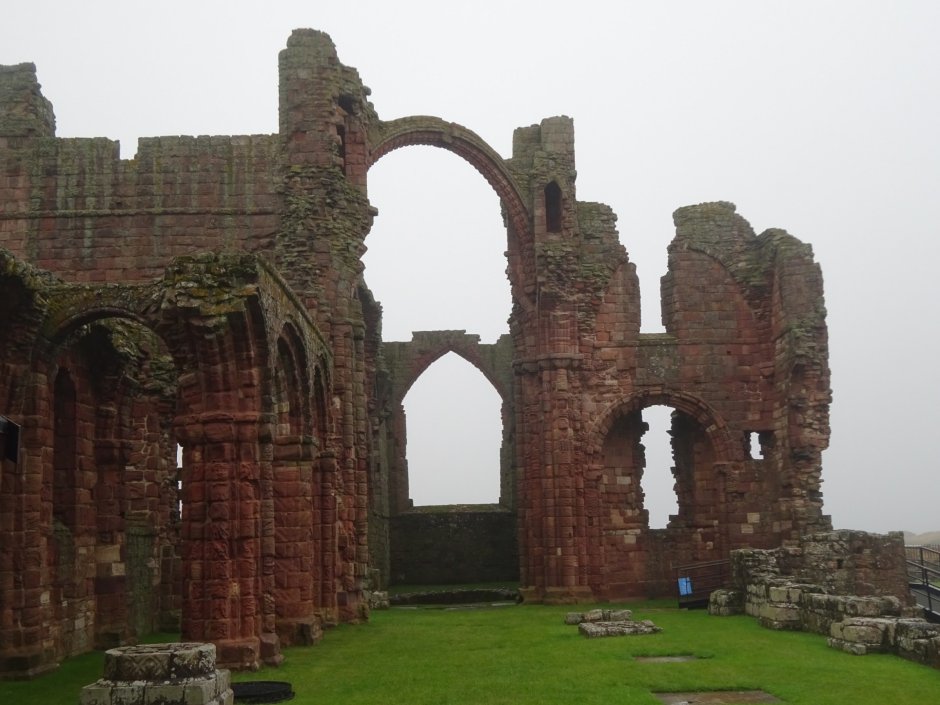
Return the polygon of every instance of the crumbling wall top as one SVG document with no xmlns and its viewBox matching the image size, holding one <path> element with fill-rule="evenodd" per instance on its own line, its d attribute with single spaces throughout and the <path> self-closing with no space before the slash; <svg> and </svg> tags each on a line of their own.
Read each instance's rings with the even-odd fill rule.
<svg viewBox="0 0 940 705">
<path fill-rule="evenodd" d="M 36 74 L 36 66 L 32 63 L 23 63 L 10 66 L 0 66 L 0 137 L 55 137 L 55 118 L 51 102 L 42 95 Z"/>
</svg>

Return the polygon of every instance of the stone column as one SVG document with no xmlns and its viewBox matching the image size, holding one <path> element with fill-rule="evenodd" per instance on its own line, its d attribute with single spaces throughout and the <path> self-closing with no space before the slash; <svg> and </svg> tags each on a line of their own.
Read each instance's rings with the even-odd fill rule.
<svg viewBox="0 0 940 705">
<path fill-rule="evenodd" d="M 261 464 L 259 438 L 262 424 L 255 413 L 208 412 L 176 419 L 176 425 L 184 450 L 182 541 L 182 639 L 197 641 L 211 641 L 218 649 L 220 665 L 237 669 L 258 668 L 261 660 L 262 623 Z M 279 652 L 276 640 L 265 651 Z"/>
<path fill-rule="evenodd" d="M 567 602 L 591 600 L 594 596 L 587 584 L 586 562 L 587 556 L 583 532 L 583 509 L 579 510 L 576 491 L 575 446 L 571 415 L 575 401 L 569 391 L 569 380 L 572 370 L 580 364 L 579 356 L 566 353 L 557 353 L 540 358 L 545 423 L 543 427 L 544 467 L 545 485 L 550 491 L 543 499 L 545 515 L 544 535 L 546 542 L 546 580 L 545 601 L 550 602 Z"/>
<path fill-rule="evenodd" d="M 316 572 L 315 561 L 319 558 L 314 546 L 314 483 L 317 446 L 311 437 L 279 438 L 275 446 L 272 496 L 274 533 L 273 592 L 276 609 L 276 629 L 280 639 L 285 645 L 313 643 L 319 636 L 319 620 L 316 614 Z"/>
<path fill-rule="evenodd" d="M 52 541 L 52 514 L 51 491 L 52 458 L 48 450 L 53 445 L 52 413 L 47 376 L 41 373 L 31 373 L 23 381 L 26 397 L 32 400 L 28 414 L 13 419 L 21 425 L 18 463 L 2 460 L 3 482 L 0 491 L 0 557 L 3 563 L 0 572 L 4 596 L 0 619 L 0 675 L 4 678 L 31 678 L 58 667 L 50 590 L 49 548 Z M 51 479 L 44 489 L 43 476 Z"/>
</svg>

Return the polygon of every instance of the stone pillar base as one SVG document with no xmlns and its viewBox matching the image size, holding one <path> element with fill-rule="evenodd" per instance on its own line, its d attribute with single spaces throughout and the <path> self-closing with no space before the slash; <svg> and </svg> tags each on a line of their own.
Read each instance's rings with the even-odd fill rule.
<svg viewBox="0 0 940 705">
<path fill-rule="evenodd" d="M 226 640 L 215 642 L 218 652 L 218 663 L 220 667 L 236 670 L 257 670 L 261 666 L 260 645 L 260 639 L 255 637 L 245 639 L 235 640 Z"/>
<path fill-rule="evenodd" d="M 171 643 L 124 647 L 110 650 L 105 653 L 104 677 L 81 690 L 80 705 L 122 705 L 126 703 L 160 703 L 164 705 L 189 705 L 195 703 L 206 705 L 232 705 L 234 696 L 230 683 L 230 673 L 226 670 L 216 670 L 216 650 L 212 644 L 190 643 Z"/>
<path fill-rule="evenodd" d="M 0 680 L 29 680 L 40 676 L 59 668 L 59 663 L 54 658 L 51 653 L 47 654 L 37 652 L 29 655 L 12 655 L 0 658 Z"/>
</svg>

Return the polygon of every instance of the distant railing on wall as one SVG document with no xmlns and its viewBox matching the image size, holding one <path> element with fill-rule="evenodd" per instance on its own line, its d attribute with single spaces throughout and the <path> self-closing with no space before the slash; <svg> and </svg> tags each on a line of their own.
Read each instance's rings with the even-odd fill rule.
<svg viewBox="0 0 940 705">
<path fill-rule="evenodd" d="M 676 571 L 676 581 L 678 602 L 680 607 L 690 608 L 707 606 L 710 594 L 716 589 L 727 588 L 731 586 L 730 560 L 722 560 L 677 566 Z"/>
<path fill-rule="evenodd" d="M 907 570 L 910 590 L 912 595 L 920 606 L 924 609 L 925 617 L 936 622 L 940 622 L 940 546 L 906 546 Z"/>
</svg>

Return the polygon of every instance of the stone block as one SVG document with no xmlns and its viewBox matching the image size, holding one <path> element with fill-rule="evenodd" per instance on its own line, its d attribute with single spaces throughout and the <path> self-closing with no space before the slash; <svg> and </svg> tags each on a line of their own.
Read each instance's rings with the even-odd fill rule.
<svg viewBox="0 0 940 705">
<path fill-rule="evenodd" d="M 745 608 L 741 592 L 737 590 L 720 589 L 712 592 L 709 597 L 709 601 L 708 610 L 709 614 L 717 616 L 729 616 L 743 613 Z"/>
<path fill-rule="evenodd" d="M 216 686 L 216 679 L 213 677 L 209 678 L 197 678 L 185 683 L 184 690 L 184 698 L 181 705 L 214 705 L 217 693 Z"/>
<path fill-rule="evenodd" d="M 842 608 L 845 614 L 849 616 L 870 617 L 876 617 L 883 614 L 883 607 L 881 598 L 868 597 L 846 596 L 842 602 Z"/>
<path fill-rule="evenodd" d="M 762 626 L 773 629 L 784 630 L 800 630 L 801 626 L 800 611 L 797 605 L 786 603 L 765 603 L 759 610 L 758 618 Z"/>
<path fill-rule="evenodd" d="M 600 609 L 594 609 L 583 613 L 582 618 L 582 622 L 599 622 L 604 620 L 604 611 Z"/>
<path fill-rule="evenodd" d="M 216 676 L 217 690 L 220 695 L 231 689 L 231 672 L 226 669 L 221 669 L 216 672 Z"/>
<path fill-rule="evenodd" d="M 117 544 L 107 545 L 99 546 L 95 548 L 95 561 L 98 563 L 108 563 L 119 562 L 121 559 L 121 546 Z"/>
<path fill-rule="evenodd" d="M 627 621 L 632 620 L 632 610 L 623 609 L 604 610 L 604 617 L 605 621 Z"/>
<path fill-rule="evenodd" d="M 928 639 L 940 636 L 940 625 L 929 622 L 923 619 L 900 619 L 896 621 L 898 638 L 924 639 Z"/>
<path fill-rule="evenodd" d="M 145 705 L 175 705 L 184 703 L 184 688 L 182 684 L 176 683 L 165 683 L 163 684 L 148 684 L 145 689 L 145 694 L 144 701 Z"/>
<path fill-rule="evenodd" d="M 884 634 L 878 627 L 870 625 L 845 625 L 839 631 L 841 638 L 847 641 L 855 643 L 860 643 L 868 645 L 880 645 Z"/>
<path fill-rule="evenodd" d="M 134 682 L 116 684 L 116 686 L 112 689 L 110 705 L 145 705 L 145 695 L 146 683 L 143 681 L 132 681 Z"/>
<path fill-rule="evenodd" d="M 790 602 L 790 590 L 786 587 L 781 587 L 773 586 L 768 588 L 768 597 L 771 602 L 782 603 Z"/>
<path fill-rule="evenodd" d="M 579 633 L 586 638 L 596 638 L 614 636 L 621 636 L 651 634 L 662 630 L 648 619 L 637 622 L 632 621 L 614 622 L 583 622 L 579 625 Z"/>
<path fill-rule="evenodd" d="M 852 642 L 848 642 L 834 637 L 829 637 L 826 642 L 831 648 L 835 648 L 854 655 L 865 655 L 868 653 L 868 649 L 866 645 Z"/>
<path fill-rule="evenodd" d="M 831 625 L 830 633 L 833 638 L 849 643 L 864 644 L 868 652 L 885 651 L 894 651 L 896 620 L 892 618 L 879 618 L 853 617 L 846 619 L 842 622 L 836 622 Z"/>
<path fill-rule="evenodd" d="M 80 695 L 80 705 L 111 705 L 111 694 L 113 685 L 109 682 L 100 680 L 96 683 L 83 687 Z"/>
</svg>

